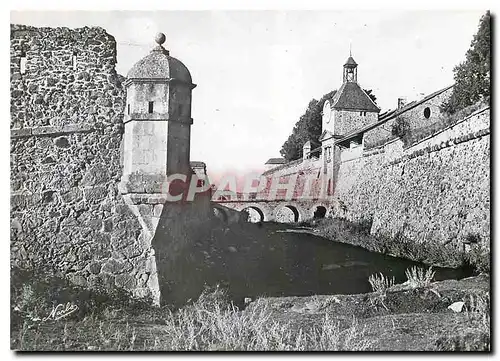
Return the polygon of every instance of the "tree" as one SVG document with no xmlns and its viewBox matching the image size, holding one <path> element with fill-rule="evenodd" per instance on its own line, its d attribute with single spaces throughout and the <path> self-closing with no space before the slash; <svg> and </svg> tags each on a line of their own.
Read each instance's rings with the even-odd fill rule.
<svg viewBox="0 0 500 361">
<path fill-rule="evenodd" d="M 322 132 L 322 111 L 325 101 L 332 98 L 336 94 L 337 90 L 334 90 L 320 97 L 320 100 L 312 99 L 309 103 L 305 113 L 300 117 L 298 122 L 295 125 L 291 134 L 282 146 L 280 153 L 287 161 L 290 161 L 298 159 L 302 157 L 302 150 L 303 146 L 307 141 L 311 141 L 311 150 L 320 146 L 319 140 L 318 140 Z M 375 103 L 377 98 L 372 94 L 372 90 L 365 90 L 365 91 Z"/>
<path fill-rule="evenodd" d="M 491 50 L 490 43 L 490 12 L 488 11 L 481 19 L 479 24 L 478 31 L 474 36 L 470 48 L 466 53 L 465 60 L 454 68 L 454 75 L 455 85 L 449 100 L 443 103 L 442 108 L 447 113 L 452 114 L 479 101 L 489 101 L 490 95 L 490 75 L 491 77 L 490 66 Z"/>
</svg>

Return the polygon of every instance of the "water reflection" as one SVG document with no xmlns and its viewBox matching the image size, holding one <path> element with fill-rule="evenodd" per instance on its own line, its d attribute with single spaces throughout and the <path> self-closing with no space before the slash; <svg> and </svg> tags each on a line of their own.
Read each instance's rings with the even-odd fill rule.
<svg viewBox="0 0 500 361">
<path fill-rule="evenodd" d="M 240 305 L 245 297 L 255 298 L 259 296 L 302 296 L 316 294 L 349 294 L 370 292 L 371 288 L 367 278 L 372 274 L 382 272 L 385 276 L 395 277 L 397 284 L 406 281 L 405 270 L 409 267 L 419 263 L 371 252 L 359 247 L 330 241 L 284 224 L 265 223 L 263 224 L 245 224 L 232 228 L 224 228 L 213 230 L 211 238 L 198 241 L 190 251 L 177 264 L 177 278 L 171 285 L 172 299 L 180 301 L 188 297 L 195 299 L 204 285 L 213 286 L 219 284 L 228 290 L 231 298 Z M 472 275 L 470 270 L 436 268 L 436 280 L 452 278 L 461 278 Z"/>
</svg>

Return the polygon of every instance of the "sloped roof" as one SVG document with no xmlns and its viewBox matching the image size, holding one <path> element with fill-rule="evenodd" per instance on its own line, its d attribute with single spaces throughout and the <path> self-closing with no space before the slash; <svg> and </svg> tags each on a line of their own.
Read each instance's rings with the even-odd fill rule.
<svg viewBox="0 0 500 361">
<path fill-rule="evenodd" d="M 380 112 L 380 110 L 362 88 L 355 82 L 344 82 L 339 90 L 333 98 L 332 103 L 332 107 L 336 109 L 341 109 L 362 111 L 375 112 Z"/>
<path fill-rule="evenodd" d="M 353 58 L 354 57 L 350 56 L 349 57 L 344 65 L 348 65 L 357 66 L 357 64 Z"/>
<path fill-rule="evenodd" d="M 433 98 L 448 90 L 454 86 L 454 84 L 437 91 L 425 97 L 418 101 L 411 102 L 403 107 L 399 109 L 391 110 L 385 112 L 379 117 L 378 121 L 367 125 L 361 128 L 355 130 L 347 134 L 342 137 L 341 142 L 357 136 L 358 135 L 373 129 L 400 115 Z"/>
<path fill-rule="evenodd" d="M 299 159 L 284 163 L 285 164 L 280 164 L 273 168 L 266 171 L 261 174 L 263 175 L 268 175 L 291 166 L 302 163 L 304 159 L 300 158 Z M 281 159 L 279 158 L 273 158 L 276 159 Z"/>
<path fill-rule="evenodd" d="M 161 46 L 158 46 L 150 52 L 150 54 L 138 61 L 130 70 L 127 75 L 127 79 L 170 79 L 172 78 L 184 82 L 188 84 L 192 84 L 192 79 L 189 71 L 185 65 L 179 60 L 170 56 L 168 51 Z"/>
<path fill-rule="evenodd" d="M 329 132 L 331 131 L 325 130 L 324 130 L 318 140 L 321 141 L 327 137 L 329 138 L 333 137 L 333 133 Z"/>
<path fill-rule="evenodd" d="M 286 162 L 287 161 L 283 158 L 271 158 L 264 164 L 285 164 Z"/>
<path fill-rule="evenodd" d="M 435 97 L 448 90 L 454 86 L 453 84 L 430 94 L 421 99 L 417 101 L 413 101 L 407 104 L 400 109 L 390 110 L 384 113 L 379 116 L 379 121 L 391 119 L 407 111 L 412 109 L 421 104 Z"/>
</svg>

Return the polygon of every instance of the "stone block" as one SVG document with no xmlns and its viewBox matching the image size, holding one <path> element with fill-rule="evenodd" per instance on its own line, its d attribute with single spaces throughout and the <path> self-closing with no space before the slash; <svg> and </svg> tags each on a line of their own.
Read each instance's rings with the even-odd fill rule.
<svg viewBox="0 0 500 361">
<path fill-rule="evenodd" d="M 57 147 L 62 148 L 69 148 L 71 145 L 67 137 L 63 136 L 59 137 L 54 140 L 54 143 Z"/>
<path fill-rule="evenodd" d="M 13 138 L 22 137 L 26 137 L 31 135 L 32 133 L 32 128 L 21 128 L 19 129 L 11 129 L 11 137 Z"/>
<path fill-rule="evenodd" d="M 135 243 L 134 243 L 122 249 L 121 252 L 125 258 L 132 258 L 140 256 L 144 251 L 142 247 L 139 244 Z"/>
<path fill-rule="evenodd" d="M 160 217 L 162 213 L 163 208 L 163 204 L 158 204 L 154 206 L 153 211 L 153 216 L 156 217 Z"/>
<path fill-rule="evenodd" d="M 131 214 L 131 212 L 129 208 L 126 204 L 117 204 L 114 209 L 114 213 L 121 215 L 126 215 Z"/>
<path fill-rule="evenodd" d="M 103 226 L 102 231 L 105 232 L 111 232 L 113 229 L 113 222 L 111 218 L 110 218 L 103 220 Z"/>
<path fill-rule="evenodd" d="M 98 262 L 92 262 L 88 267 L 89 272 L 93 274 L 99 274 L 101 272 L 102 264 Z"/>
<path fill-rule="evenodd" d="M 102 268 L 102 272 L 110 273 L 111 274 L 116 274 L 120 273 L 124 271 L 125 267 L 124 263 L 116 261 L 117 260 L 111 259 L 104 263 L 104 264 Z"/>
<path fill-rule="evenodd" d="M 115 277 L 115 285 L 126 290 L 131 290 L 136 287 L 137 282 L 136 281 L 135 277 L 132 276 L 128 274 L 123 274 Z"/>
<path fill-rule="evenodd" d="M 108 195 L 108 191 L 107 186 L 96 186 L 94 187 L 89 187 L 84 189 L 84 196 L 87 201 L 94 202 L 98 202 L 104 199 Z"/>
<path fill-rule="evenodd" d="M 82 180 L 81 184 L 84 186 L 92 186 L 102 184 L 107 182 L 110 180 L 109 165 L 102 164 L 98 164 L 91 167 L 85 174 Z"/>
<path fill-rule="evenodd" d="M 81 275 L 77 274 L 70 274 L 69 277 L 68 277 L 71 282 L 79 286 L 83 287 L 87 287 L 88 285 L 86 278 Z"/>
</svg>

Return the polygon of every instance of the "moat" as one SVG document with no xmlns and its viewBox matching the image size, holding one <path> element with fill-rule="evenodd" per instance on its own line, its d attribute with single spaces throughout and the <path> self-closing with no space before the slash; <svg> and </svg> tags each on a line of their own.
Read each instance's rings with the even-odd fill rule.
<svg viewBox="0 0 500 361">
<path fill-rule="evenodd" d="M 168 303 L 172 302 L 179 306 L 183 303 L 182 299 L 196 299 L 203 284 L 212 287 L 218 284 L 225 289 L 236 304 L 241 305 L 245 297 L 254 299 L 260 296 L 280 297 L 285 296 L 303 296 L 319 294 L 351 294 L 372 292 L 368 279 L 370 275 L 380 272 L 389 277 L 394 276 L 397 284 L 406 281 L 405 270 L 413 265 L 427 266 L 409 260 L 367 251 L 360 247 L 331 241 L 313 234 L 310 228 L 274 223 L 261 224 L 244 224 L 231 228 L 221 228 L 213 231 L 211 239 L 196 244 L 177 259 L 175 273 L 179 282 L 169 283 L 171 292 Z M 472 275 L 472 270 L 435 267 L 435 280 L 460 279 Z"/>
</svg>

